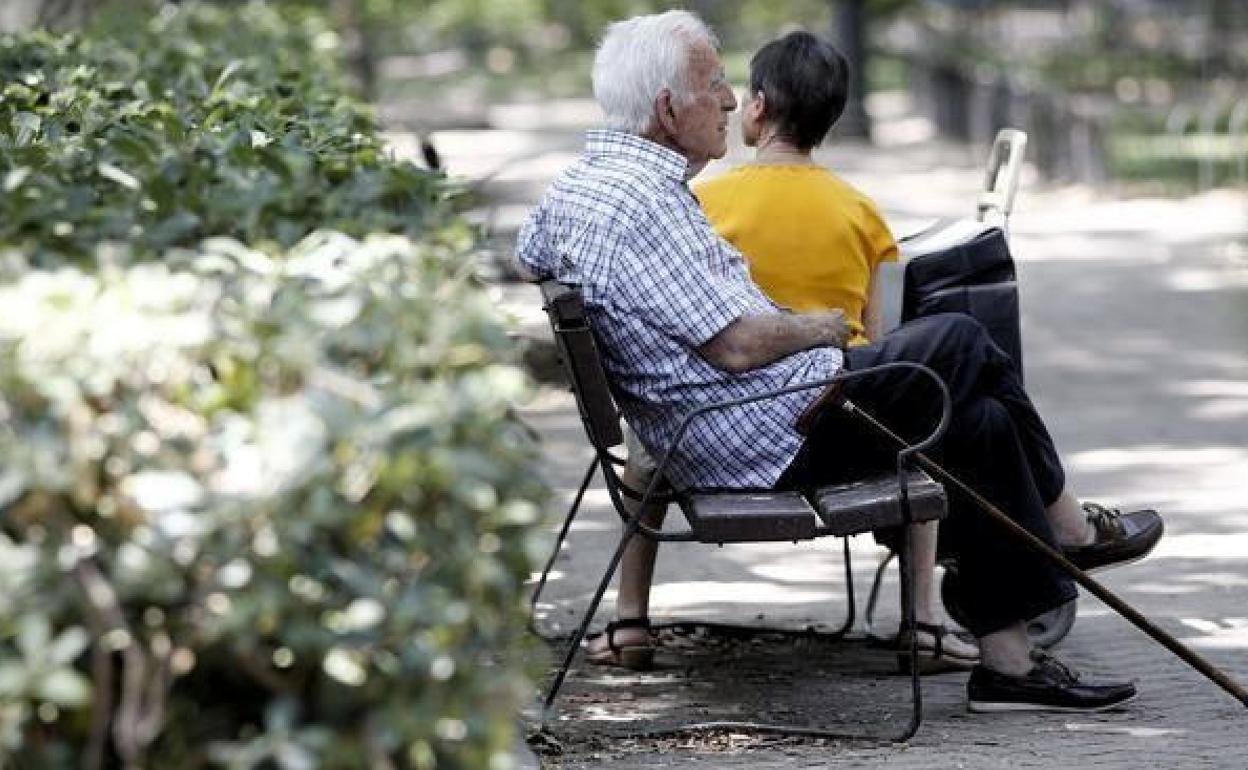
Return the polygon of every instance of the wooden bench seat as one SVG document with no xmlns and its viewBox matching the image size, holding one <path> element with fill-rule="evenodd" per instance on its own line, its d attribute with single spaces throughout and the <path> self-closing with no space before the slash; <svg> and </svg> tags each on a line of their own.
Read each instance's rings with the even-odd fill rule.
<svg viewBox="0 0 1248 770">
<path fill-rule="evenodd" d="M 677 500 L 697 540 L 706 543 L 800 541 L 828 535 L 844 537 L 899 526 L 904 523 L 897 475 L 887 473 L 844 484 L 825 486 L 812 491 L 809 498 L 798 491 L 745 491 L 699 492 L 681 496 Z M 943 488 L 920 469 L 908 473 L 907 487 L 913 520 L 919 522 L 940 519 L 946 514 L 946 502 Z"/>
</svg>

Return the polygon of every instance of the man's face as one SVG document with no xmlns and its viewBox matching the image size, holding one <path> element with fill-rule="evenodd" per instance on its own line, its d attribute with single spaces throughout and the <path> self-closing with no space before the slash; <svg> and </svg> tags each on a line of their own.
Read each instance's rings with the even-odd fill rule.
<svg viewBox="0 0 1248 770">
<path fill-rule="evenodd" d="M 689 162 L 691 176 L 697 173 L 712 159 L 723 157 L 727 151 L 727 134 L 728 116 L 737 106 L 736 98 L 726 80 L 720 59 L 713 47 L 701 41 L 691 50 L 688 89 L 684 96 L 675 97 L 670 102 L 673 118 L 673 138 L 678 148 Z"/>
</svg>

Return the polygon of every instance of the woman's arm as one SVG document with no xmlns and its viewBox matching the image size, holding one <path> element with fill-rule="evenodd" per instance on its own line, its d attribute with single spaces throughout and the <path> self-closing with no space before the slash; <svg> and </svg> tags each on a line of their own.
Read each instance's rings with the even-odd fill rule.
<svg viewBox="0 0 1248 770">
<path fill-rule="evenodd" d="M 904 285 L 904 265 L 897 261 L 889 261 L 878 264 L 870 279 L 866 305 L 863 311 L 864 334 L 870 341 L 875 341 L 888 332 L 900 325 Z"/>
</svg>

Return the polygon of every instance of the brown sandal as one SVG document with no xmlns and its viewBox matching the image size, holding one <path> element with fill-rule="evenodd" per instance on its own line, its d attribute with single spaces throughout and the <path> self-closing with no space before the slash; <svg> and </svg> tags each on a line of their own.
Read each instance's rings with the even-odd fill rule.
<svg viewBox="0 0 1248 770">
<path fill-rule="evenodd" d="M 655 649 L 649 635 L 651 625 L 648 617 L 621 619 L 609 622 L 603 632 L 587 637 L 587 643 L 606 635 L 607 649 L 595 651 L 586 650 L 586 659 L 591 663 L 598 665 L 615 666 L 637 671 L 644 671 L 652 668 Z M 622 629 L 643 629 L 648 633 L 644 644 L 637 643 L 624 645 L 617 644 L 615 640 L 615 632 Z"/>
<path fill-rule="evenodd" d="M 917 663 L 920 674 L 930 674 L 948 671 L 963 671 L 973 669 L 979 662 L 979 656 L 969 657 L 956 654 L 944 646 L 944 636 L 957 636 L 963 641 L 960 634 L 941 624 L 931 624 L 917 621 L 912 631 L 907 624 L 897 635 L 897 659 L 900 673 L 910 674 L 909 642 L 911 634 L 924 633 L 931 635 L 931 641 L 920 637 L 917 647 Z"/>
</svg>

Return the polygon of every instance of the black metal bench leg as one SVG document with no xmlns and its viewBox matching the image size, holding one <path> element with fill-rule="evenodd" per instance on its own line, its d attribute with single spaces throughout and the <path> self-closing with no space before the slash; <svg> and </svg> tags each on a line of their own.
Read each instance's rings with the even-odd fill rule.
<svg viewBox="0 0 1248 770">
<path fill-rule="evenodd" d="M 832 636 L 837 638 L 846 636 L 853 628 L 856 618 L 856 601 L 850 547 L 850 539 L 846 536 L 843 540 L 843 548 L 847 604 L 846 617 L 842 625 L 837 631 L 833 632 Z"/>
<path fill-rule="evenodd" d="M 645 508 L 643 504 L 630 519 L 622 535 L 618 545 L 578 628 L 570 642 L 562 664 L 545 698 L 542 719 L 543 728 L 558 694 L 602 599 L 622 559 L 629 542 L 637 534 L 640 527 Z"/>
<path fill-rule="evenodd" d="M 918 654 L 913 566 L 913 526 L 906 525 L 902 534 L 898 556 L 899 561 L 903 626 L 907 626 L 911 629 L 907 651 L 909 662 L 912 706 L 910 720 L 905 730 L 893 740 L 900 742 L 908 740 L 916 734 L 922 721 L 922 700 Z M 905 518 L 910 519 L 908 510 Z"/>
<path fill-rule="evenodd" d="M 865 628 L 867 635 L 871 637 L 875 622 L 875 613 L 886 570 L 897 554 L 890 551 L 880 563 L 876 570 L 869 595 L 865 612 Z"/>
<path fill-rule="evenodd" d="M 549 574 L 558 556 L 585 494 L 599 465 L 599 459 L 595 456 L 588 467 L 564 521 L 562 527 L 536 587 L 530 601 L 530 628 L 536 633 L 535 621 L 538 602 L 547 582 Z"/>
</svg>

